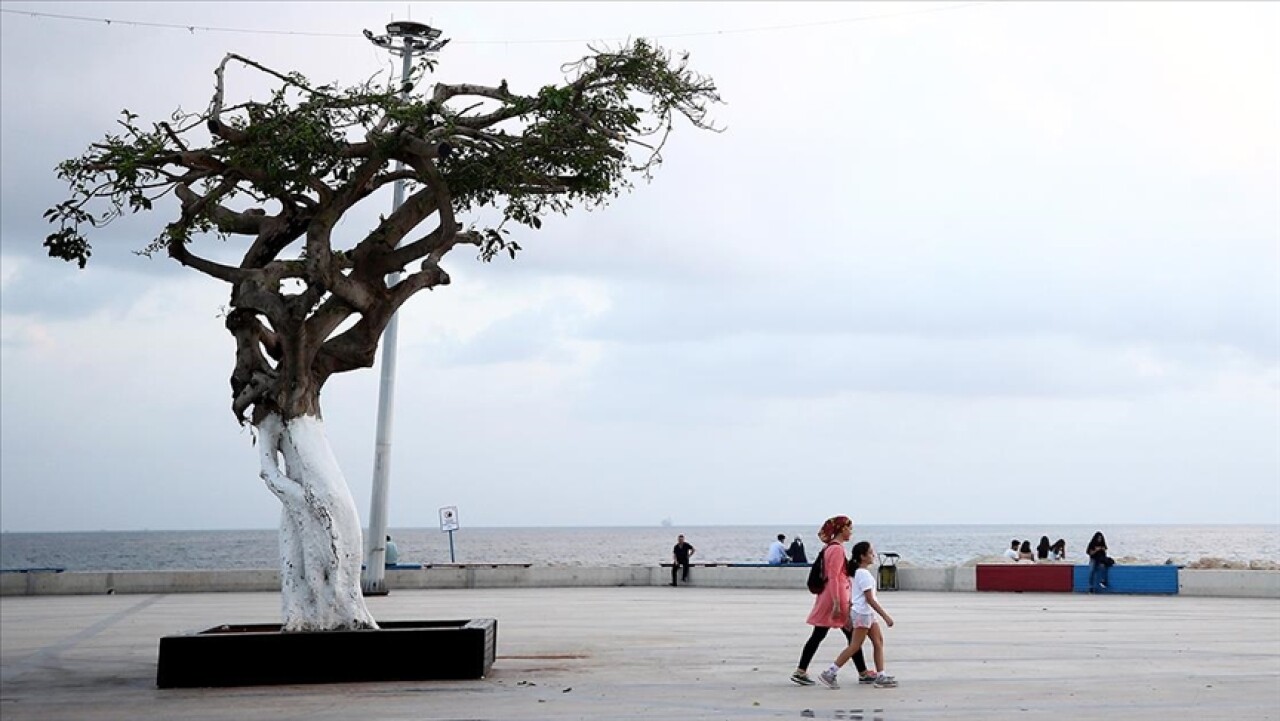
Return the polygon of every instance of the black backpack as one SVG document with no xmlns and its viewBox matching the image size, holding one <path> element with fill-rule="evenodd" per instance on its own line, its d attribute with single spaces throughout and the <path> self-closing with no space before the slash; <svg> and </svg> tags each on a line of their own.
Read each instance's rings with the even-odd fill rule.
<svg viewBox="0 0 1280 721">
<path fill-rule="evenodd" d="M 808 590 L 813 594 L 821 594 L 825 587 L 827 580 L 825 569 L 824 559 L 827 548 L 825 546 L 823 551 L 819 553 L 810 570 L 807 581 Z"/>
</svg>

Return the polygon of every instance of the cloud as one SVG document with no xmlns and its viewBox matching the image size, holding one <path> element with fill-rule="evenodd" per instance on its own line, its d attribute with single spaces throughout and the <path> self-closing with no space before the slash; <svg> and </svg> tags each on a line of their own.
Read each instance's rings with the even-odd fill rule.
<svg viewBox="0 0 1280 721">
<path fill-rule="evenodd" d="M 6 3 L 9 8 L 178 23 L 351 33 L 351 38 L 196 32 L 39 20 L 10 13 L 0 25 L 0 192 L 0 379 L 3 385 L 0 524 L 6 529 L 272 527 L 278 509 L 259 481 L 249 434 L 231 419 L 228 396 L 233 344 L 219 316 L 228 288 L 167 260 L 133 255 L 172 217 L 163 211 L 120 222 L 94 236 L 94 259 L 86 272 L 44 257 L 42 211 L 63 198 L 51 168 L 109 131 L 123 106 L 155 119 L 208 103 L 216 65 L 229 50 L 318 79 L 354 82 L 398 66 L 357 34 L 409 9 L 453 36 L 433 81 L 497 83 L 529 91 L 561 78 L 561 62 L 584 54 L 587 40 L 658 34 L 716 81 L 727 102 L 713 111 L 723 134 L 676 128 L 654 180 L 598 209 L 549 218 L 541 231 L 513 228 L 520 256 L 481 264 L 466 247 L 444 259 L 454 283 L 418 297 L 400 313 L 392 524 L 426 526 L 421 510 L 455 503 L 474 524 L 654 523 L 679 505 L 684 522 L 748 523 L 823 517 L 822 487 L 874 491 L 860 522 L 1276 521 L 1280 426 L 1280 76 L 1277 5 L 1175 3 L 1085 7 L 1007 2 L 847 23 L 853 15 L 897 14 L 898 5 L 719 3 L 572 5 L 373 4 L 163 4 L 151 6 Z M 369 497 L 379 372 L 335 376 L 322 397 L 329 435 L 359 505 Z M 342 240 L 358 238 L 392 202 L 384 192 L 342 222 Z M 239 67 L 227 76 L 235 92 L 259 93 L 266 83 Z M 242 243 L 206 239 L 200 250 L 231 262 Z M 498 221 L 492 210 L 462 219 L 484 225 Z"/>
</svg>

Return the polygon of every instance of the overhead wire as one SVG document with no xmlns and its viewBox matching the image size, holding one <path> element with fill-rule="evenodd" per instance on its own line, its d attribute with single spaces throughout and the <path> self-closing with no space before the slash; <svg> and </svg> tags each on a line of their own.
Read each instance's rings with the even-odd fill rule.
<svg viewBox="0 0 1280 721">
<path fill-rule="evenodd" d="M 168 23 L 62 14 L 0 7 L 0 13 L 28 16 L 35 18 L 101 23 L 115 25 L 184 30 L 193 34 L 197 31 L 286 36 L 333 38 L 365 40 L 363 33 L 337 33 L 228 27 L 175 23 Z M 703 37 L 814 28 L 962 9 L 987 4 L 984 0 L 939 7 L 923 8 L 830 20 L 746 28 L 652 34 L 643 36 L 657 40 L 678 38 Z M 586 43 L 601 41 L 601 37 L 586 39 L 559 39 L 453 40 L 453 44 L 491 44 L 514 45 Z M 625 38 L 614 38 L 615 42 Z"/>
<path fill-rule="evenodd" d="M 28 16 L 36 18 L 93 22 L 100 22 L 109 25 L 116 25 L 187 30 L 192 33 L 196 31 L 276 35 L 289 35 L 319 37 L 358 38 L 363 36 L 358 33 L 326 33 L 314 32 L 222 27 L 185 24 L 164 23 L 60 14 L 5 8 L 0 8 L 0 13 L 4 13 Z"/>
</svg>

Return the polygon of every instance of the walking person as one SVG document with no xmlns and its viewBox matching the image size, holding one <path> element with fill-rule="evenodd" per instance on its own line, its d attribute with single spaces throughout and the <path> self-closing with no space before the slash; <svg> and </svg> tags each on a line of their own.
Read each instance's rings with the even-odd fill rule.
<svg viewBox="0 0 1280 721">
<path fill-rule="evenodd" d="M 832 628 L 840 628 L 844 634 L 849 648 L 855 648 L 851 657 L 860 675 L 860 683 L 872 683 L 876 675 L 868 673 L 861 648 L 852 646 L 853 630 L 849 622 L 850 588 L 847 564 L 842 544 L 851 538 L 853 525 L 850 518 L 842 515 L 828 519 L 818 533 L 819 539 L 825 544 L 814 563 L 821 564 L 825 572 L 826 583 L 814 601 L 813 607 L 806 621 L 813 629 L 802 650 L 798 666 L 790 677 L 794 683 L 804 686 L 814 685 L 815 681 L 807 674 L 807 669 L 819 646 Z"/>
<path fill-rule="evenodd" d="M 697 551 L 691 544 L 687 543 L 683 534 L 679 534 L 673 550 L 672 579 L 670 585 L 673 587 L 677 586 L 677 573 L 678 569 L 683 569 L 682 580 L 687 583 L 689 580 L 690 558 Z"/>
<path fill-rule="evenodd" d="M 852 588 L 851 614 L 853 629 L 853 635 L 848 647 L 839 654 L 832 666 L 819 675 L 819 680 L 830 689 L 839 688 L 837 677 L 839 671 L 855 653 L 855 648 L 859 654 L 863 641 L 869 637 L 873 646 L 873 657 L 878 673 L 871 677 L 872 684 L 878 688 L 894 687 L 898 684 L 894 677 L 886 674 L 883 633 L 877 622 L 876 612 L 883 618 L 887 626 L 893 627 L 894 621 L 878 602 L 876 595 L 876 580 L 869 568 L 875 563 L 876 555 L 870 541 L 860 541 L 854 545 L 849 565 L 857 568 L 851 580 Z M 860 681 L 868 677 L 860 668 Z"/>
<path fill-rule="evenodd" d="M 1102 532 L 1098 531 L 1093 536 L 1088 544 L 1086 553 L 1090 559 L 1089 588 L 1089 593 L 1097 593 L 1107 589 L 1109 581 L 1109 567 L 1115 563 L 1107 554 L 1107 542 Z"/>
</svg>

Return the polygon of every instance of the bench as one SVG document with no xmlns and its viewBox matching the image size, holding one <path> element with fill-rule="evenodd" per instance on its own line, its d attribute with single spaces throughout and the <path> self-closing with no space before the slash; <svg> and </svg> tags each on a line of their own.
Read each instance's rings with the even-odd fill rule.
<svg viewBox="0 0 1280 721">
<path fill-rule="evenodd" d="M 752 567 L 785 568 L 807 568 L 812 564 L 799 564 L 795 563 L 785 564 L 749 563 L 736 563 L 726 562 L 724 563 L 689 563 L 690 568 L 707 567 L 718 567 L 743 568 Z M 671 568 L 674 564 L 667 562 L 658 564 L 664 568 Z"/>
<path fill-rule="evenodd" d="M 1108 578 L 1108 587 L 1101 593 L 1146 594 L 1158 594 L 1173 595 L 1179 593 L 1178 565 L 1117 565 L 1110 567 Z M 1089 589 L 1089 566 L 1074 566 L 1073 589 L 1076 593 L 1087 593 Z"/>
<path fill-rule="evenodd" d="M 422 564 L 418 567 L 425 569 L 431 569 L 435 568 L 448 569 L 487 568 L 495 569 L 502 568 L 530 568 L 533 564 L 529 562 L 527 563 L 456 563 Z"/>
<path fill-rule="evenodd" d="M 395 564 L 385 564 L 385 570 L 420 570 L 437 568 L 442 569 L 491 568 L 530 568 L 533 563 L 447 563 L 435 564 L 429 563 L 425 564 L 419 563 L 399 563 Z M 366 568 L 363 564 L 362 570 Z"/>
<path fill-rule="evenodd" d="M 1089 566 L 1047 563 L 1036 564 L 1011 563 L 1007 564 L 979 564 L 976 568 L 976 591 L 1086 593 L 1089 589 Z M 1177 565 L 1116 565 L 1110 568 L 1108 588 L 1103 592 L 1117 594 L 1177 594 L 1179 587 Z"/>
<path fill-rule="evenodd" d="M 725 563 L 691 563 L 687 564 L 692 568 L 705 567 L 711 567 L 728 566 L 731 564 Z M 660 567 L 667 568 L 671 568 L 674 564 L 670 562 L 660 563 Z"/>
<path fill-rule="evenodd" d="M 1030 564 L 1012 563 L 1008 564 L 979 564 L 976 568 L 976 591 L 1053 592 L 1071 593 L 1073 589 L 1073 566 L 1065 564 Z"/>
</svg>

